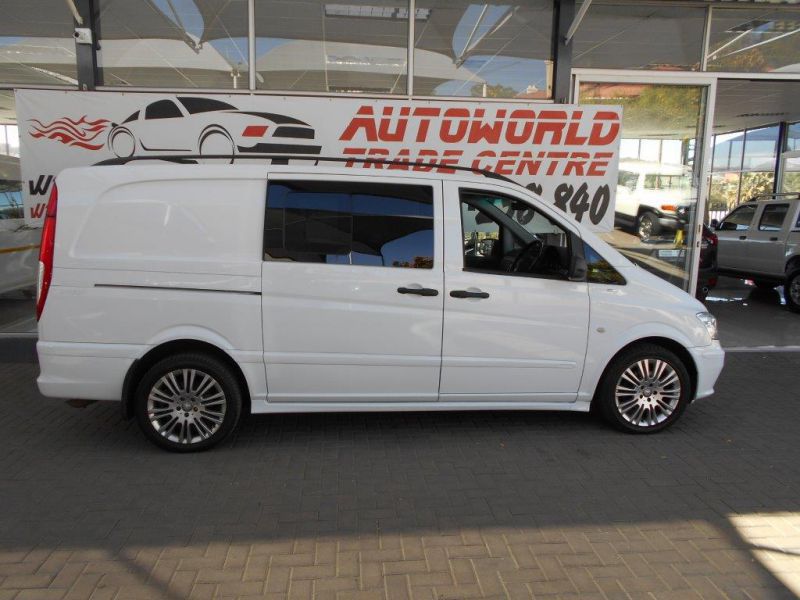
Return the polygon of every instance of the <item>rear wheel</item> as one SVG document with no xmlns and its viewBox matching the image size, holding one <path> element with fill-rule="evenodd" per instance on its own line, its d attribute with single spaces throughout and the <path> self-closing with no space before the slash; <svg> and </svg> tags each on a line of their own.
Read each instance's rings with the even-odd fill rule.
<svg viewBox="0 0 800 600">
<path fill-rule="evenodd" d="M 641 241 L 646 242 L 650 241 L 655 236 L 659 233 L 659 228 L 657 218 L 655 214 L 649 211 L 643 213 L 638 217 L 636 227 L 637 233 Z"/>
<path fill-rule="evenodd" d="M 784 294 L 787 306 L 791 310 L 795 312 L 800 312 L 800 267 L 788 273 L 784 286 Z"/>
<path fill-rule="evenodd" d="M 212 356 L 198 353 L 184 353 L 162 359 L 148 370 L 138 385 L 135 397 L 135 413 L 140 427 L 149 439 L 164 449 L 177 452 L 187 452 L 208 449 L 225 439 L 235 429 L 241 413 L 242 395 L 237 379 L 228 366 Z"/>
<path fill-rule="evenodd" d="M 596 399 L 599 411 L 606 421 L 618 428 L 631 433 L 652 433 L 670 426 L 680 417 L 690 399 L 691 383 L 686 367 L 678 356 L 663 347 L 653 344 L 640 344 L 623 352 L 612 361 L 599 387 Z"/>
</svg>

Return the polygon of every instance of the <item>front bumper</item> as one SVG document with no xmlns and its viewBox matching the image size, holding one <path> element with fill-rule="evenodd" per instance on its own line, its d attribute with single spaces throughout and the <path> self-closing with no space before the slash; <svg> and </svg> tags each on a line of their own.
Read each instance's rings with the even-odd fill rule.
<svg viewBox="0 0 800 600">
<path fill-rule="evenodd" d="M 697 369 L 697 388 L 694 399 L 697 399 L 709 396 L 714 393 L 714 386 L 723 368 L 725 353 L 721 346 L 719 340 L 714 340 L 710 346 L 697 347 L 688 349 L 693 359 Z"/>
</svg>

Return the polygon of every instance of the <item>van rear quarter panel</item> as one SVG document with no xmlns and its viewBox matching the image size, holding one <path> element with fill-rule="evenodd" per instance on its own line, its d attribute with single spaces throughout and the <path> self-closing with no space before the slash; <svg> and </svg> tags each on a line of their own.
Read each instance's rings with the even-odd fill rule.
<svg viewBox="0 0 800 600">
<path fill-rule="evenodd" d="M 197 339 L 214 344 L 230 354 L 242 366 L 254 396 L 265 395 L 262 352 L 260 281 L 266 177 L 231 176 L 232 169 L 217 174 L 206 165 L 200 173 L 189 165 L 142 167 L 112 167 L 66 170 L 58 177 L 59 196 L 53 281 L 39 327 L 39 338 L 46 353 L 105 358 L 111 345 L 128 350 L 111 358 L 131 363 L 157 344 L 176 339 Z"/>
</svg>

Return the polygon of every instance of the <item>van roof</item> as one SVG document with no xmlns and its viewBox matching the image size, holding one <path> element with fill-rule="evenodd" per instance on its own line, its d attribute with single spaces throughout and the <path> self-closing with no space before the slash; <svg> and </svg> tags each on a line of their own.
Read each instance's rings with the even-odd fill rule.
<svg viewBox="0 0 800 600">
<path fill-rule="evenodd" d="M 355 157 L 303 155 L 249 153 L 238 155 L 234 158 L 228 155 L 207 155 L 195 154 L 152 156 L 137 156 L 109 159 L 99 162 L 96 166 L 124 165 L 132 162 L 145 161 L 164 161 L 176 164 L 198 164 L 197 160 L 228 160 L 232 162 L 239 159 L 252 160 L 277 160 L 286 161 L 293 160 L 314 161 L 314 167 L 318 166 L 320 162 L 353 164 L 358 163 L 367 168 L 379 169 L 385 167 L 389 169 L 406 171 L 410 168 L 427 167 L 431 169 L 437 169 L 443 166 L 434 162 L 414 161 L 404 161 L 374 157 L 361 158 Z M 464 165 L 446 165 L 446 169 L 477 175 L 481 175 L 491 179 L 501 180 L 510 183 L 517 183 L 506 176 L 483 169 L 468 167 Z M 274 166 L 271 162 L 269 166 Z"/>
</svg>

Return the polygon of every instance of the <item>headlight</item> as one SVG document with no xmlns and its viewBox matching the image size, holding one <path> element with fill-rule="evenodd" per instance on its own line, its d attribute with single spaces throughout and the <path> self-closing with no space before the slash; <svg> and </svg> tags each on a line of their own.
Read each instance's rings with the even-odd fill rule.
<svg viewBox="0 0 800 600">
<path fill-rule="evenodd" d="M 709 335 L 712 340 L 718 340 L 717 320 L 711 313 L 705 312 L 701 312 L 696 315 L 698 319 L 705 327 Z"/>
</svg>

